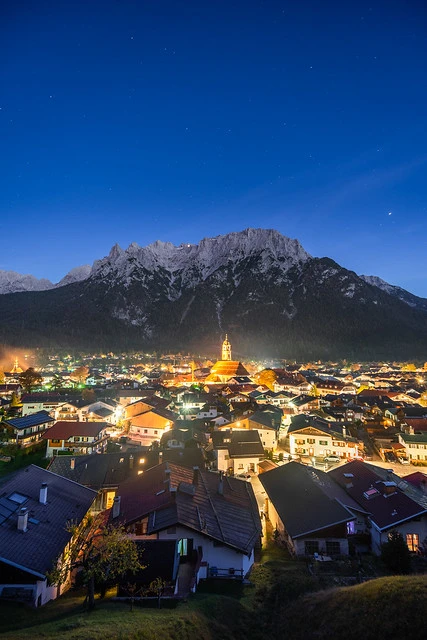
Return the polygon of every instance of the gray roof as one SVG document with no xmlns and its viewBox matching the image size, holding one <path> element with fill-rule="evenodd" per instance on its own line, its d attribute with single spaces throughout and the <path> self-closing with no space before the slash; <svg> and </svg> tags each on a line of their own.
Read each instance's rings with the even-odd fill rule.
<svg viewBox="0 0 427 640">
<path fill-rule="evenodd" d="M 70 523 L 79 524 L 96 498 L 96 492 L 35 465 L 31 465 L 10 476 L 0 485 L 0 510 L 2 514 L 0 526 L 0 561 L 42 577 L 48 572 L 71 538 L 71 534 L 67 529 Z M 26 533 L 17 530 L 18 510 L 24 506 L 29 510 L 28 527 Z M 39 503 L 39 494 L 42 483 L 47 483 L 47 505 Z"/>
<path fill-rule="evenodd" d="M 341 501 L 345 493 L 335 486 L 336 483 L 330 481 L 325 473 L 295 462 L 291 462 L 271 471 L 262 474 L 258 477 L 291 538 L 298 538 L 335 525 L 353 520 L 355 516 Z M 360 512 L 360 507 L 354 503 Z"/>
<path fill-rule="evenodd" d="M 171 526 L 180 525 L 187 527 L 246 554 L 250 554 L 261 533 L 259 513 L 252 487 L 249 483 L 225 476 L 222 481 L 222 493 L 219 493 L 220 475 L 209 471 L 193 470 L 171 463 L 163 463 L 121 486 L 119 493 L 121 497 L 121 514 L 126 524 L 138 521 L 145 516 L 149 516 L 148 527 L 148 534 L 154 533 Z M 171 492 L 170 487 L 176 491 Z"/>
<path fill-rule="evenodd" d="M 50 422 L 54 422 L 54 418 L 51 417 L 48 412 L 43 410 L 23 417 L 10 419 L 5 421 L 6 424 L 14 428 L 19 430 L 31 427 L 36 426 Z"/>
</svg>

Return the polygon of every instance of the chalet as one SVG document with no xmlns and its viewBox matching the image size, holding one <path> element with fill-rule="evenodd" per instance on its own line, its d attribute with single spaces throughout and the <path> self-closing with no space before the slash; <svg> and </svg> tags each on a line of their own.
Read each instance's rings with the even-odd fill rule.
<svg viewBox="0 0 427 640">
<path fill-rule="evenodd" d="M 363 451 L 363 443 L 356 438 L 351 437 L 347 432 L 347 427 L 338 423 L 333 423 L 329 424 L 324 421 L 314 420 L 309 415 L 304 425 L 297 429 L 292 425 L 288 432 L 290 453 L 312 457 L 324 457 L 330 455 L 335 455 L 341 458 L 357 458 Z"/>
<path fill-rule="evenodd" d="M 39 412 L 23 417 L 6 420 L 3 423 L 6 430 L 14 438 L 17 445 L 21 447 L 31 446 L 40 441 L 45 431 L 54 423 L 54 419 L 45 411 L 39 411 Z"/>
<path fill-rule="evenodd" d="M 390 472 L 360 461 L 353 461 L 329 471 L 327 475 L 332 477 L 360 507 L 368 513 L 365 532 L 371 535 L 371 550 L 376 554 L 381 554 L 381 545 L 388 541 L 388 534 L 392 531 L 398 531 L 405 539 L 410 550 L 416 552 L 420 545 L 427 537 L 427 498 L 420 493 L 418 498 L 413 491 L 410 497 L 401 487 L 407 488 L 407 483 L 401 484 L 401 480 Z"/>
<path fill-rule="evenodd" d="M 349 551 L 348 534 L 351 523 L 357 520 L 357 515 L 362 510 L 356 502 L 348 499 L 344 491 L 324 472 L 293 462 L 261 474 L 259 479 L 266 492 L 266 514 L 279 535 L 286 543 L 291 553 L 298 556 L 311 556 L 315 554 L 322 554 L 329 556 L 347 555 Z"/>
<path fill-rule="evenodd" d="M 150 445 L 155 441 L 159 441 L 165 432 L 172 428 L 177 417 L 176 414 L 166 409 L 154 409 L 130 418 L 129 436 L 131 440 L 144 445 Z"/>
<path fill-rule="evenodd" d="M 238 420 L 219 427 L 220 430 L 227 429 L 231 429 L 244 430 L 242 429 L 256 430 L 259 434 L 264 449 L 273 450 L 277 447 L 278 434 L 281 424 L 281 410 L 274 409 L 273 411 L 257 411 L 247 416 L 241 416 Z"/>
<path fill-rule="evenodd" d="M 404 446 L 407 458 L 412 462 L 422 461 L 427 462 L 427 432 L 423 432 L 418 434 L 413 434 L 399 433 L 398 436 L 399 442 Z"/>
<path fill-rule="evenodd" d="M 69 580 L 59 588 L 48 585 L 46 574 L 53 569 L 58 557 L 65 553 L 72 539 L 72 535 L 69 531 L 69 523 L 79 525 L 89 511 L 96 497 L 96 492 L 58 475 L 34 465 L 30 465 L 14 474 L 0 484 L 0 596 L 3 600 L 16 601 L 24 601 L 33 606 L 40 606 L 57 597 L 70 586 Z"/>
<path fill-rule="evenodd" d="M 261 530 L 258 508 L 251 485 L 241 480 L 196 468 L 192 469 L 171 463 L 162 463 L 136 478 L 121 485 L 112 510 L 112 521 L 123 524 L 133 540 L 177 540 L 181 561 L 187 564 L 186 571 L 191 573 L 195 585 L 201 577 L 222 576 L 230 578 L 243 578 L 249 571 L 254 561 L 254 548 L 259 543 Z"/>
<path fill-rule="evenodd" d="M 100 422 L 59 421 L 55 424 L 43 434 L 43 438 L 46 442 L 46 457 L 51 457 L 56 455 L 60 452 L 65 452 L 83 454 L 103 453 L 106 449 L 107 441 L 109 437 L 107 431 L 108 423 Z"/>
<path fill-rule="evenodd" d="M 36 413 L 40 411 L 46 411 L 57 420 L 58 409 L 63 405 L 65 401 L 64 397 L 57 393 L 49 394 L 36 393 L 34 394 L 26 394 L 21 397 L 22 409 L 22 416 L 24 416 Z"/>
<path fill-rule="evenodd" d="M 302 395 L 293 398 L 288 402 L 288 406 L 292 408 L 296 413 L 304 413 L 308 412 L 312 410 L 318 410 L 320 407 L 320 401 L 318 397 L 307 395 Z"/>
<path fill-rule="evenodd" d="M 212 439 L 211 448 L 214 453 L 214 464 L 212 468 L 236 475 L 251 472 L 258 473 L 258 463 L 264 458 L 264 449 L 257 430 L 233 430 L 226 430 L 216 431 L 212 433 Z"/>
<path fill-rule="evenodd" d="M 17 383 L 9 383 L 3 384 L 5 383 L 1 384 L 0 385 L 0 397 L 9 397 L 14 393 L 19 396 L 22 390 L 21 384 Z"/>
</svg>

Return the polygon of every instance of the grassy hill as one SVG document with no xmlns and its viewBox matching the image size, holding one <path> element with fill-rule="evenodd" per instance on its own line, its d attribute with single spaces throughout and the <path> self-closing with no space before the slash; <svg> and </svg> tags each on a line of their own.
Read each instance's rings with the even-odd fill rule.
<svg viewBox="0 0 427 640">
<path fill-rule="evenodd" d="M 309 575 L 304 564 L 271 556 L 267 561 L 254 568 L 252 586 L 217 582 L 202 586 L 199 593 L 178 605 L 175 609 L 149 609 L 136 606 L 131 612 L 128 603 L 99 600 L 94 611 L 89 614 L 83 610 L 83 594 L 70 593 L 38 610 L 24 609 L 15 604 L 0 603 L 0 637 L 9 640 L 37 638 L 69 640 L 108 640 L 112 639 L 141 640 L 268 640 L 276 639 L 299 640 L 344 638 L 348 640 L 389 640 L 420 639 L 425 637 L 425 618 L 427 611 L 427 576 L 387 577 L 376 579 L 357 586 L 328 589 L 321 577 Z"/>
</svg>

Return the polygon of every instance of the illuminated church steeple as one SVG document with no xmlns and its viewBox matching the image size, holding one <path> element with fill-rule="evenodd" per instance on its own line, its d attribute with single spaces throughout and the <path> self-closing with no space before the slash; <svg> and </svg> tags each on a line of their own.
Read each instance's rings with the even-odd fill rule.
<svg viewBox="0 0 427 640">
<path fill-rule="evenodd" d="M 14 365 L 10 373 L 19 374 L 23 372 L 23 369 L 19 366 L 18 359 L 19 358 L 15 358 Z"/>
<path fill-rule="evenodd" d="M 231 344 L 228 340 L 228 338 L 227 333 L 224 342 L 223 340 L 222 349 L 222 360 L 225 361 L 230 361 L 232 360 L 231 353 Z"/>
</svg>

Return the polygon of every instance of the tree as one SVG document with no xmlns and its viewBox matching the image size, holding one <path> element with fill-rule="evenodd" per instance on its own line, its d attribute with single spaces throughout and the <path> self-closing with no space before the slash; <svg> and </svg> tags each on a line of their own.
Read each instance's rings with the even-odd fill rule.
<svg viewBox="0 0 427 640">
<path fill-rule="evenodd" d="M 388 569 L 395 574 L 405 574 L 410 572 L 411 564 L 410 552 L 401 534 L 396 531 L 391 531 L 388 536 L 388 542 L 381 545 L 381 558 Z"/>
<path fill-rule="evenodd" d="M 22 402 L 21 404 L 18 394 L 16 392 L 12 392 L 10 407 L 14 409 L 15 409 L 22 406 Z"/>
<path fill-rule="evenodd" d="M 62 376 L 59 374 L 55 374 L 52 379 L 50 384 L 51 390 L 55 391 L 59 391 L 63 388 L 63 384 L 64 382 Z"/>
<path fill-rule="evenodd" d="M 91 403 L 95 402 L 96 398 L 95 390 L 91 389 L 84 389 L 82 392 L 82 397 L 85 402 Z"/>
<path fill-rule="evenodd" d="M 89 374 L 89 368 L 86 366 L 80 366 L 70 373 L 70 377 L 73 382 L 77 384 L 84 384 L 84 383 L 87 378 Z"/>
<path fill-rule="evenodd" d="M 274 383 L 277 378 L 277 375 L 274 370 L 270 369 L 264 369 L 255 375 L 254 378 L 257 384 L 267 386 L 270 390 L 274 390 Z"/>
<path fill-rule="evenodd" d="M 26 371 L 21 373 L 19 376 L 19 382 L 26 392 L 29 393 L 36 387 L 41 385 L 43 380 L 42 376 L 32 367 L 29 367 Z"/>
<path fill-rule="evenodd" d="M 107 526 L 102 525 L 102 513 L 97 517 L 88 516 L 83 524 L 78 527 L 71 525 L 68 529 L 72 535 L 69 552 L 58 560 L 55 567 L 47 576 L 50 584 L 59 586 L 67 581 L 71 571 L 78 570 L 87 589 L 86 601 L 89 610 L 94 607 L 95 585 L 105 584 L 117 580 L 128 572 L 134 573 L 144 568 L 139 561 L 137 548 L 133 540 L 127 537 L 125 530 L 121 527 Z"/>
</svg>

